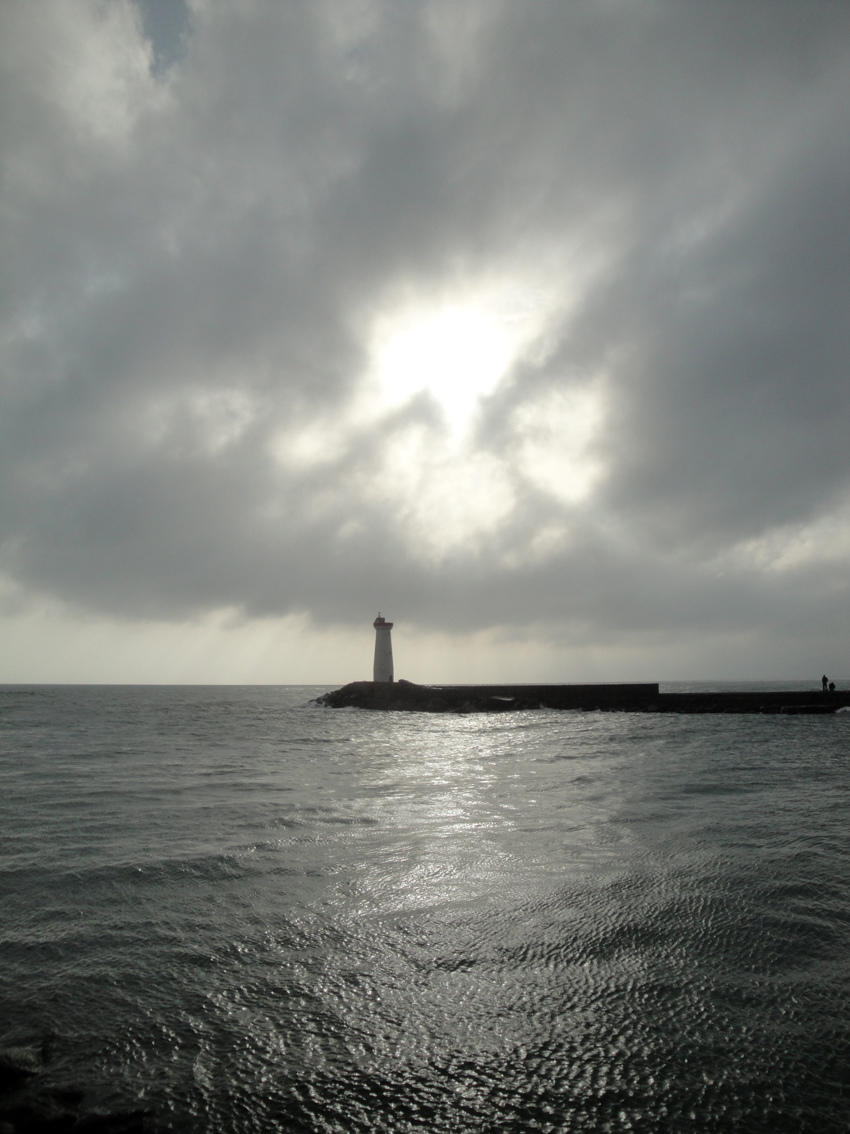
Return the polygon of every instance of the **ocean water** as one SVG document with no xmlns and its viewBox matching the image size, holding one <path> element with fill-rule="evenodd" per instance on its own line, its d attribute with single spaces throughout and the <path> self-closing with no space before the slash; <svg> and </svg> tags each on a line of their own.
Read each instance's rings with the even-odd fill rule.
<svg viewBox="0 0 850 1134">
<path fill-rule="evenodd" d="M 6 1028 L 47 1028 L 55 1035 L 45 1081 L 83 1086 L 96 1106 L 149 1108 L 151 1129 L 199 1132 L 332 1131 L 848 1131 L 850 1115 L 850 716 L 699 716 L 539 712 L 490 716 L 435 716 L 326 710 L 308 704 L 322 690 L 309 688 L 5 687 L 0 692 L 0 1015 Z"/>
</svg>

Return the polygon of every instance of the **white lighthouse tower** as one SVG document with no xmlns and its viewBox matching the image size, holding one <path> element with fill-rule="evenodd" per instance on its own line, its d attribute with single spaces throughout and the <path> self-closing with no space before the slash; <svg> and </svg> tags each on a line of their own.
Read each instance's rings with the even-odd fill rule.
<svg viewBox="0 0 850 1134">
<path fill-rule="evenodd" d="M 391 631 L 393 623 L 385 620 L 379 613 L 373 625 L 376 631 L 373 676 L 373 682 L 391 683 L 394 679 Z"/>
</svg>

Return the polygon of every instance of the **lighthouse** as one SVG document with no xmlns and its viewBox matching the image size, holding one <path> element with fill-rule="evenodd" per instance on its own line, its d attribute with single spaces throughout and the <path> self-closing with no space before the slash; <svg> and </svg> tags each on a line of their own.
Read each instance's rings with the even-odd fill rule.
<svg viewBox="0 0 850 1134">
<path fill-rule="evenodd" d="M 373 675 L 373 682 L 378 683 L 391 683 L 394 679 L 391 633 L 393 623 L 385 620 L 379 613 L 373 624 L 376 632 Z"/>
</svg>

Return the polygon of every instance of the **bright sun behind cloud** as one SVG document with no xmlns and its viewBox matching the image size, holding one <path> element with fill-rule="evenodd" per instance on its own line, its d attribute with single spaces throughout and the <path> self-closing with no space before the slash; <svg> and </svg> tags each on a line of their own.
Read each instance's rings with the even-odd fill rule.
<svg viewBox="0 0 850 1134">
<path fill-rule="evenodd" d="M 382 398 L 388 406 L 398 406 L 423 391 L 431 395 L 441 408 L 449 425 L 456 431 L 461 431 L 469 421 L 480 398 L 490 394 L 505 375 L 517 353 L 518 344 L 507 324 L 478 306 L 458 304 L 379 324 L 374 343 L 375 371 Z"/>
</svg>

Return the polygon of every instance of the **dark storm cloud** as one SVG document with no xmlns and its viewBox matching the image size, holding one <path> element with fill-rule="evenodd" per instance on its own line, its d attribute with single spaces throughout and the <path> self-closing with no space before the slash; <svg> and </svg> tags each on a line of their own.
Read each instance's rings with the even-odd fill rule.
<svg viewBox="0 0 850 1134">
<path fill-rule="evenodd" d="M 230 605 L 258 615 L 305 610 L 322 621 L 358 620 L 376 601 L 423 625 L 474 628 L 543 621 L 597 638 L 676 627 L 735 629 L 818 624 L 846 586 L 847 556 L 833 547 L 850 486 L 848 430 L 850 147 L 847 132 L 850 14 L 842 4 L 555 4 L 201 3 L 168 24 L 164 6 L 76 2 L 63 8 L 67 28 L 48 30 L 55 5 L 14 3 L 6 7 L 4 250 L 1 566 L 22 585 L 110 613 L 170 617 Z M 369 326 L 406 296 L 449 296 L 496 277 L 556 291 L 572 265 L 581 285 L 572 301 L 550 304 L 545 349 L 525 353 L 481 408 L 468 468 L 502 469 L 511 506 L 469 536 L 435 548 L 382 462 L 389 438 L 423 435 L 441 444 L 441 416 L 427 395 L 351 420 L 346 415 L 369 367 Z M 592 450 L 605 469 L 588 498 L 572 503 L 532 482 L 517 463 L 517 414 L 537 399 L 582 388 L 599 374 L 607 411 Z M 328 451 L 306 462 L 287 458 L 292 439 L 316 427 Z M 450 459 L 421 476 L 449 482 L 467 466 Z M 533 549 L 548 530 L 556 531 L 544 554 Z"/>
</svg>

